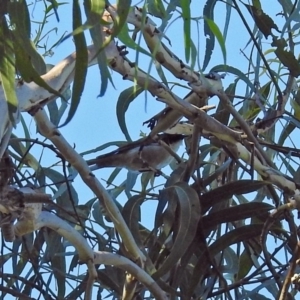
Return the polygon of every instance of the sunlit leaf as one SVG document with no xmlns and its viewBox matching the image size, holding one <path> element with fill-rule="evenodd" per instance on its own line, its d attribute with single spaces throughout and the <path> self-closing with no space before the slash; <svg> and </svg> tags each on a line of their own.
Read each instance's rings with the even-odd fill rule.
<svg viewBox="0 0 300 300">
<path fill-rule="evenodd" d="M 180 0 L 180 4 L 182 9 L 183 27 L 184 33 L 184 37 L 185 57 L 187 63 L 188 63 L 190 59 L 191 51 L 191 19 L 190 4 L 190 0 Z"/>
<path fill-rule="evenodd" d="M 225 41 L 220 30 L 217 25 L 214 21 L 210 19 L 205 17 L 205 20 L 208 25 L 209 28 L 213 34 L 217 39 L 221 48 L 221 49 L 223 56 L 224 61 L 224 65 L 226 65 L 227 56 L 226 51 Z"/>
<path fill-rule="evenodd" d="M 18 42 L 22 47 L 28 55 L 28 57 L 33 67 L 40 76 L 46 73 L 46 65 L 43 58 L 38 52 L 32 41 L 30 40 L 31 36 L 31 28 L 30 17 L 27 5 L 25 0 L 10 2 L 8 7 L 9 9 L 9 13 L 10 19 L 15 28 L 12 32 L 14 39 L 18 41 Z M 26 81 L 26 75 L 22 78 Z M 18 60 L 17 62 L 17 68 L 18 66 Z"/>
<path fill-rule="evenodd" d="M 105 5 L 105 0 L 84 0 L 84 6 L 87 17 L 87 23 L 93 25 L 90 29 L 90 33 L 93 40 L 93 44 L 98 51 L 97 56 L 98 66 L 100 71 L 101 81 L 100 93 L 99 96 L 101 97 L 105 94 L 108 84 L 108 79 L 112 83 L 111 76 L 108 69 L 105 52 L 99 50 L 103 50 L 104 40 L 103 35 L 98 33 L 102 31 L 102 26 L 100 25 L 100 21 L 102 17 L 104 11 Z"/>
<path fill-rule="evenodd" d="M 85 37 L 83 32 L 73 36 L 74 40 L 76 49 L 76 53 L 75 72 L 72 91 L 72 96 L 71 103 L 67 119 L 62 126 L 66 125 L 71 121 L 75 114 L 79 105 L 82 93 L 84 89 L 86 76 L 87 72 L 88 62 L 88 58 L 87 47 Z M 73 31 L 77 28 L 82 25 L 81 11 L 80 6 L 78 0 L 73 0 Z"/>
<path fill-rule="evenodd" d="M 163 4 L 162 0 L 147 0 L 146 3 L 147 11 L 152 15 L 158 18 L 163 19 L 167 17 L 167 14 Z"/>
<path fill-rule="evenodd" d="M 15 61 L 12 41 L 9 37 L 11 36 L 5 18 L 2 18 L 0 22 L 0 54 L 1 52 L 0 59 L 0 73 L 1 85 L 3 89 L 5 98 L 8 104 L 9 110 L 10 119 L 13 124 L 15 124 L 14 118 L 12 114 L 17 111 L 18 104 L 18 100 L 15 91 Z"/>
</svg>

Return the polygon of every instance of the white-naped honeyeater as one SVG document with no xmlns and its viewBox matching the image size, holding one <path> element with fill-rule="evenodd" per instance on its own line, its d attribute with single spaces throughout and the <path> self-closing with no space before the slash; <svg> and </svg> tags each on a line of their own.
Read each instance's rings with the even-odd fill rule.
<svg viewBox="0 0 300 300">
<path fill-rule="evenodd" d="M 111 152 L 99 156 L 94 159 L 87 160 L 87 164 L 91 166 L 91 170 L 95 170 L 108 167 L 114 167 L 125 168 L 132 171 L 146 172 L 147 171 L 157 171 L 168 165 L 172 162 L 173 158 L 172 154 L 162 146 L 161 141 L 168 145 L 173 152 L 177 152 L 185 136 L 180 134 L 171 134 L 163 133 L 157 135 L 154 139 L 147 137 L 125 145 Z"/>
</svg>

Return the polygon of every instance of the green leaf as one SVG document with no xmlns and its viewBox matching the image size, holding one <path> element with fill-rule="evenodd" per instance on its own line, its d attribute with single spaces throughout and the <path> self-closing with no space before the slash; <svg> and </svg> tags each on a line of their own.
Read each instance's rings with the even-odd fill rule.
<svg viewBox="0 0 300 300">
<path fill-rule="evenodd" d="M 63 95 L 54 89 L 49 86 L 41 77 L 39 73 L 35 70 L 31 62 L 30 57 L 26 51 L 24 49 L 20 40 L 15 38 L 14 43 L 14 50 L 16 57 L 16 64 L 19 71 L 22 77 L 26 82 L 30 82 L 32 81 L 34 82 L 41 87 L 42 87 L 51 93 L 59 97 L 63 98 Z"/>
<path fill-rule="evenodd" d="M 152 15 L 158 18 L 163 19 L 167 18 L 167 14 L 164 6 L 162 0 L 147 0 L 146 3 L 147 11 Z"/>
<path fill-rule="evenodd" d="M 223 209 L 219 211 L 212 212 L 207 215 L 203 217 L 202 222 L 203 227 L 205 231 L 209 231 L 216 226 L 221 225 L 219 224 L 233 222 L 238 220 L 242 220 L 253 217 L 257 217 L 261 215 L 265 215 L 266 213 L 274 208 L 273 206 L 266 203 L 256 202 L 248 202 L 250 203 L 241 204 L 233 206 Z"/>
<path fill-rule="evenodd" d="M 117 13 L 118 17 L 114 21 L 114 26 L 113 28 L 112 37 L 116 37 L 122 29 L 126 23 L 127 22 L 127 18 L 131 7 L 131 0 L 118 0 L 117 3 Z"/>
<path fill-rule="evenodd" d="M 16 66 L 23 80 L 27 82 L 34 82 L 48 91 L 53 94 L 63 98 L 61 94 L 51 87 L 40 77 L 41 73 L 46 73 L 46 66 L 43 60 L 37 52 L 29 38 L 30 33 L 27 25 L 29 17 L 27 13 L 23 11 L 26 4 L 23 1 L 19 3 L 14 2 L 9 6 L 10 10 L 10 15 L 14 23 L 15 29 L 12 33 L 12 37 L 14 46 L 14 50 L 16 61 Z M 7 37 L 9 34 L 7 31 Z M 20 12 L 22 9 L 22 13 Z"/>
<path fill-rule="evenodd" d="M 22 142 L 17 140 L 16 136 L 12 135 L 13 139 L 10 140 L 10 145 L 16 153 L 20 155 L 20 157 L 16 157 L 18 156 L 14 154 L 12 154 L 13 157 L 17 159 L 17 161 L 22 162 L 22 164 L 24 164 L 31 167 L 33 170 L 38 171 L 38 170 L 40 167 L 39 161 L 33 155 L 29 153 L 28 152 L 29 147 L 31 147 L 31 143 L 26 145 L 28 145 L 29 146 L 24 146 Z"/>
<path fill-rule="evenodd" d="M 281 132 L 278 142 L 279 145 L 283 145 L 285 141 L 296 128 L 296 126 L 292 123 L 289 123 L 285 124 Z"/>
<path fill-rule="evenodd" d="M 198 196 L 195 190 L 191 188 L 188 184 L 183 182 L 179 182 L 172 186 L 167 188 L 162 191 L 161 196 L 167 199 L 172 202 L 178 202 L 179 217 L 173 225 L 175 228 L 176 237 L 172 248 L 168 257 L 164 260 L 162 264 L 156 272 L 151 276 L 155 279 L 157 279 L 168 272 L 172 268 L 173 268 L 178 261 L 185 253 L 189 246 L 193 241 L 197 231 L 198 223 L 201 213 L 200 208 L 200 204 Z"/>
<path fill-rule="evenodd" d="M 130 36 L 129 33 L 128 25 L 126 24 L 125 24 L 120 31 L 118 35 L 118 39 L 127 47 L 132 49 L 136 51 L 144 54 L 150 57 L 152 57 L 152 55 L 146 50 L 141 47 L 136 43 L 133 40 Z"/>
<path fill-rule="evenodd" d="M 184 40 L 185 54 L 186 62 L 188 63 L 190 58 L 191 50 L 191 23 L 190 4 L 190 0 L 180 0 L 180 4 L 182 9 L 182 13 L 184 34 Z"/>
<path fill-rule="evenodd" d="M 128 132 L 125 119 L 125 114 L 131 102 L 136 99 L 136 97 L 144 91 L 145 90 L 137 86 L 133 86 L 126 89 L 120 93 L 117 103 L 116 110 L 117 117 L 120 128 L 128 141 L 132 141 Z"/>
<path fill-rule="evenodd" d="M 226 15 L 224 27 L 223 32 L 223 37 L 225 41 L 227 36 L 230 20 L 231 20 L 232 0 L 231 0 L 227 2 L 226 9 Z"/>
<path fill-rule="evenodd" d="M 215 37 L 213 33 L 210 29 L 207 22 L 204 22 L 204 36 L 207 37 L 206 40 L 206 44 L 205 53 L 202 70 L 205 70 L 210 61 L 211 57 L 215 44 Z M 211 20 L 214 20 L 214 8 L 217 1 L 218 0 L 207 0 L 207 1 L 204 6 L 203 12 L 203 16 Z"/>
<path fill-rule="evenodd" d="M 263 228 L 263 224 L 253 224 L 249 225 L 246 225 L 233 230 L 221 236 L 213 243 L 209 246 L 209 250 L 210 254 L 212 257 L 218 254 L 228 247 L 234 244 L 235 244 L 249 240 L 250 238 L 259 237 Z"/>
<path fill-rule="evenodd" d="M 80 102 L 81 96 L 84 89 L 88 65 L 88 55 L 86 42 L 85 37 L 83 32 L 77 34 L 73 36 L 76 49 L 76 53 L 75 72 L 73 85 L 72 92 L 72 96 L 70 108 L 67 119 L 61 126 L 65 126 L 71 121 L 75 114 L 77 109 Z M 81 26 L 82 26 L 82 22 L 80 5 L 78 0 L 73 0 L 73 30 Z"/>
<path fill-rule="evenodd" d="M 205 20 L 208 25 L 209 28 L 213 34 L 217 39 L 221 48 L 223 56 L 224 61 L 224 65 L 226 65 L 226 61 L 227 59 L 225 42 L 221 32 L 218 27 L 216 23 L 212 20 L 205 17 L 204 18 Z"/>
<path fill-rule="evenodd" d="M 45 260 L 48 257 L 51 263 L 51 268 L 55 278 L 56 278 L 56 282 L 58 290 L 57 293 L 58 299 L 63 299 L 65 295 L 66 273 L 66 261 L 64 253 L 65 253 L 65 249 L 62 244 L 61 236 L 51 229 L 47 229 L 45 233 L 45 238 L 47 245 L 44 256 L 45 256 Z"/>
<path fill-rule="evenodd" d="M 58 4 L 56 0 L 47 0 L 52 3 L 51 4 L 50 6 L 52 10 L 53 8 L 54 12 L 55 15 L 58 23 L 60 20 L 59 18 L 57 9 L 59 5 Z"/>
<path fill-rule="evenodd" d="M 9 116 L 11 121 L 15 126 L 15 120 L 12 114 L 17 111 L 18 105 L 18 101 L 15 90 L 15 61 L 13 47 L 11 39 L 10 30 L 9 32 L 5 17 L 3 17 L 0 24 L 0 74 L 1 84 L 3 89 L 4 95 L 8 105 L 9 111 Z"/>
<path fill-rule="evenodd" d="M 234 67 L 225 65 L 217 65 L 210 70 L 210 72 L 227 72 L 227 73 L 236 75 L 237 77 L 236 81 L 240 80 L 244 81 L 249 88 L 254 91 L 255 90 L 255 86 L 253 84 L 245 74 L 245 73 L 238 69 Z"/>
<path fill-rule="evenodd" d="M 37 51 L 34 44 L 31 40 L 31 29 L 30 18 L 27 3 L 23 0 L 17 1 L 9 2 L 9 14 L 11 22 L 15 28 L 12 32 L 14 39 L 18 41 L 18 42 L 27 54 L 33 67 L 40 76 L 46 73 L 46 65 L 43 58 Z M 26 74 L 26 69 L 25 70 L 25 75 L 23 78 L 26 82 L 28 77 Z M 32 81 L 29 78 L 28 81 Z M 18 63 L 17 66 L 18 69 Z"/>
<path fill-rule="evenodd" d="M 99 97 L 101 97 L 105 94 L 108 84 L 108 78 L 112 84 L 113 84 L 109 70 L 107 65 L 106 56 L 103 50 L 108 43 L 104 43 L 104 37 L 98 32 L 102 32 L 102 27 L 100 24 L 104 10 L 105 6 L 105 0 L 84 0 L 84 6 L 87 18 L 87 23 L 92 25 L 90 32 L 95 48 L 98 49 L 97 57 L 98 65 L 100 72 L 101 80 L 101 84 Z"/>
<path fill-rule="evenodd" d="M 233 195 L 238 194 L 236 195 L 250 193 L 256 191 L 264 186 L 269 183 L 263 181 L 247 180 L 238 180 L 240 181 L 231 182 L 222 186 L 212 190 L 200 196 L 200 200 L 202 207 L 204 213 L 211 207 L 221 201 L 224 201 L 231 198 Z"/>
<path fill-rule="evenodd" d="M 141 221 L 140 218 L 141 216 L 140 207 L 144 201 L 145 196 L 143 195 L 135 195 L 128 200 L 124 206 L 122 211 L 122 215 L 135 240 L 137 244 L 140 248 L 144 246 L 143 245 L 140 234 L 140 226 L 139 222 Z"/>
<path fill-rule="evenodd" d="M 235 280 L 238 281 L 241 279 L 242 279 L 247 276 L 254 264 L 250 254 L 248 250 L 244 250 L 242 254 L 241 254 L 239 258 L 239 262 L 238 267 L 239 265 L 238 271 L 236 275 Z M 255 254 L 260 254 L 256 252 L 255 252 Z"/>
</svg>

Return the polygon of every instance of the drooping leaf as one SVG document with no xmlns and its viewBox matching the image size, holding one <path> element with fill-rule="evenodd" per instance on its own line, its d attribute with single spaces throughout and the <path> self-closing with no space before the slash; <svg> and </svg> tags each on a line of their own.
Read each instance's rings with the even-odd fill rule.
<svg viewBox="0 0 300 300">
<path fill-rule="evenodd" d="M 152 57 L 150 53 L 139 45 L 130 37 L 129 32 L 128 25 L 126 24 L 124 24 L 118 35 L 118 39 L 127 47 L 144 54 L 150 57 Z"/>
<path fill-rule="evenodd" d="M 100 24 L 104 10 L 105 6 L 105 0 L 85 0 L 84 3 L 85 12 L 87 17 L 87 23 L 91 25 L 90 32 L 95 48 L 98 50 L 97 56 L 98 66 L 100 71 L 101 83 L 100 92 L 99 97 L 101 97 L 105 94 L 108 84 L 108 79 L 112 83 L 111 76 L 108 69 L 106 57 L 105 53 L 102 51 L 107 43 L 104 42 L 103 34 L 99 34 L 99 32 L 102 32 L 102 27 Z"/>
<path fill-rule="evenodd" d="M 112 37 L 116 37 L 122 29 L 126 23 L 127 21 L 127 17 L 131 8 L 131 0 L 118 0 L 117 3 L 117 14 L 118 16 L 114 22 Z"/>
<path fill-rule="evenodd" d="M 187 63 L 188 63 L 190 59 L 191 49 L 191 21 L 190 4 L 190 0 L 180 0 L 180 4 L 182 9 L 183 27 L 184 33 L 184 37 L 185 57 Z"/>
<path fill-rule="evenodd" d="M 255 86 L 254 85 L 250 80 L 248 76 L 240 70 L 234 67 L 225 65 L 217 65 L 210 70 L 210 72 L 227 72 L 228 74 L 232 74 L 237 76 L 237 80 L 241 80 L 244 81 L 249 88 L 254 91 L 255 90 Z"/>
<path fill-rule="evenodd" d="M 143 89 L 137 86 L 133 86 L 126 89 L 120 93 L 117 103 L 116 110 L 117 117 L 120 129 L 121 129 L 125 136 L 125 137 L 128 141 L 132 141 L 129 135 L 126 124 L 125 118 L 125 114 L 131 102 L 136 99 L 137 96 L 143 92 Z"/>
<path fill-rule="evenodd" d="M 35 70 L 31 62 L 30 57 L 27 52 L 26 52 L 22 46 L 22 42 L 18 39 L 14 39 L 14 50 L 16 57 L 16 63 L 18 70 L 24 81 L 29 82 L 33 81 L 34 82 L 38 85 L 42 87 L 51 93 L 59 97 L 64 98 L 62 94 L 49 86 L 42 78 L 39 73 Z"/>
<path fill-rule="evenodd" d="M 61 237 L 58 233 L 48 228 L 45 234 L 45 238 L 47 245 L 45 252 L 45 257 L 49 258 L 52 268 L 53 274 L 56 279 L 56 283 L 58 288 L 58 298 L 63 299 L 65 295 L 66 264 L 66 260 L 64 255 L 61 255 L 66 252 L 62 244 Z"/>
<path fill-rule="evenodd" d="M 12 114 L 17 111 L 18 105 L 18 101 L 15 90 L 15 61 L 13 47 L 11 39 L 11 35 L 5 18 L 3 16 L 0 22 L 0 54 L 1 52 L 0 59 L 0 79 L 1 83 L 4 93 L 5 99 L 8 105 L 10 121 L 15 125 L 15 120 Z"/>
<path fill-rule="evenodd" d="M 88 62 L 88 57 L 86 40 L 83 32 L 73 35 L 76 50 L 76 54 L 75 71 L 73 84 L 72 93 L 71 103 L 67 119 L 61 126 L 65 126 L 71 121 L 75 114 L 79 105 L 82 93 L 84 89 L 86 76 L 87 72 Z M 82 22 L 80 5 L 78 0 L 73 0 L 73 30 L 81 26 L 82 26 Z"/>
<path fill-rule="evenodd" d="M 226 15 L 224 27 L 223 32 L 223 37 L 225 42 L 226 40 L 227 35 L 228 31 L 229 25 L 231 18 L 231 11 L 233 6 L 232 5 L 232 0 L 227 0 L 226 11 Z"/>
<path fill-rule="evenodd" d="M 232 161 L 230 158 L 220 166 L 211 174 L 207 177 L 204 177 L 203 175 L 203 187 L 205 187 L 209 185 L 215 180 L 223 173 L 228 169 Z"/>
<path fill-rule="evenodd" d="M 179 219 L 175 225 L 177 227 L 175 240 L 169 256 L 165 259 L 163 263 L 157 271 L 157 272 L 152 275 L 153 278 L 159 278 L 174 266 L 178 260 L 182 257 L 193 240 L 197 231 L 197 225 L 200 218 L 200 210 L 199 199 L 197 194 L 194 189 L 190 188 L 187 183 L 180 182 L 171 187 L 165 189 L 162 193 L 167 198 L 171 201 L 177 201 L 178 205 L 179 213 Z"/>
<path fill-rule="evenodd" d="M 147 12 L 154 16 L 161 19 L 165 19 L 167 16 L 167 14 L 164 6 L 162 0 L 147 0 L 146 2 Z"/>
<path fill-rule="evenodd" d="M 9 14 L 11 22 L 15 28 L 12 32 L 15 40 L 20 44 L 27 54 L 33 67 L 40 76 L 46 73 L 46 65 L 41 55 L 37 52 L 36 48 L 31 40 L 31 28 L 30 17 L 27 4 L 25 0 L 9 2 Z M 27 77 L 26 74 L 26 68 L 25 71 L 25 76 L 22 75 L 25 82 Z M 17 69 L 18 67 L 18 60 L 17 62 Z"/>
<path fill-rule="evenodd" d="M 224 65 L 226 65 L 227 56 L 226 51 L 225 41 L 220 30 L 217 25 L 214 21 L 206 17 L 204 18 L 210 30 L 217 39 L 221 48 L 221 49 L 223 56 L 224 61 Z"/>
<path fill-rule="evenodd" d="M 239 258 L 238 271 L 236 275 L 236 281 L 237 281 L 247 276 L 247 275 L 253 266 L 254 265 L 253 260 L 250 253 L 249 252 L 244 250 L 242 254 L 241 254 Z M 256 256 L 259 253 L 255 253 Z"/>
<path fill-rule="evenodd" d="M 206 38 L 206 44 L 205 53 L 202 70 L 205 70 L 210 61 L 212 53 L 214 49 L 215 43 L 215 37 L 213 33 L 210 29 L 207 22 L 204 22 L 204 35 Z M 203 16 L 211 20 L 214 20 L 214 9 L 217 1 L 215 0 L 207 0 L 204 6 L 203 12 Z"/>
<path fill-rule="evenodd" d="M 140 207 L 143 202 L 145 197 L 142 195 L 135 195 L 128 200 L 124 206 L 122 212 L 123 217 L 129 228 L 138 246 L 141 248 L 143 244 L 141 239 L 140 232 L 140 227 L 139 222 L 141 221 L 140 218 L 141 216 Z"/>
</svg>

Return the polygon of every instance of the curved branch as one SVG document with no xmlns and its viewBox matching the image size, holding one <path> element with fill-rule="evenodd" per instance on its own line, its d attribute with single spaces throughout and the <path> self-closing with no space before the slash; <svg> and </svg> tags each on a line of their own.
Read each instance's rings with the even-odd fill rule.
<svg viewBox="0 0 300 300">
<path fill-rule="evenodd" d="M 39 132 L 53 143 L 59 150 L 63 156 L 79 173 L 82 179 L 86 184 L 96 195 L 101 203 L 105 208 L 113 222 L 117 230 L 121 236 L 125 246 L 135 260 L 142 262 L 145 261 L 145 256 L 138 247 L 132 235 L 119 210 L 115 203 L 109 194 L 94 175 L 91 172 L 86 162 L 65 139 L 60 132 L 50 121 L 47 115 L 43 109 L 40 109 L 34 116 Z"/>
<path fill-rule="evenodd" d="M 168 298 L 158 285 L 153 279 L 153 278 L 137 265 L 133 262 L 125 257 L 120 255 L 107 252 L 99 251 L 95 251 L 95 256 L 94 260 L 95 264 L 113 265 L 126 271 L 130 273 L 135 277 L 148 288 L 150 292 L 154 295 L 155 299 L 166 300 Z"/>
</svg>

